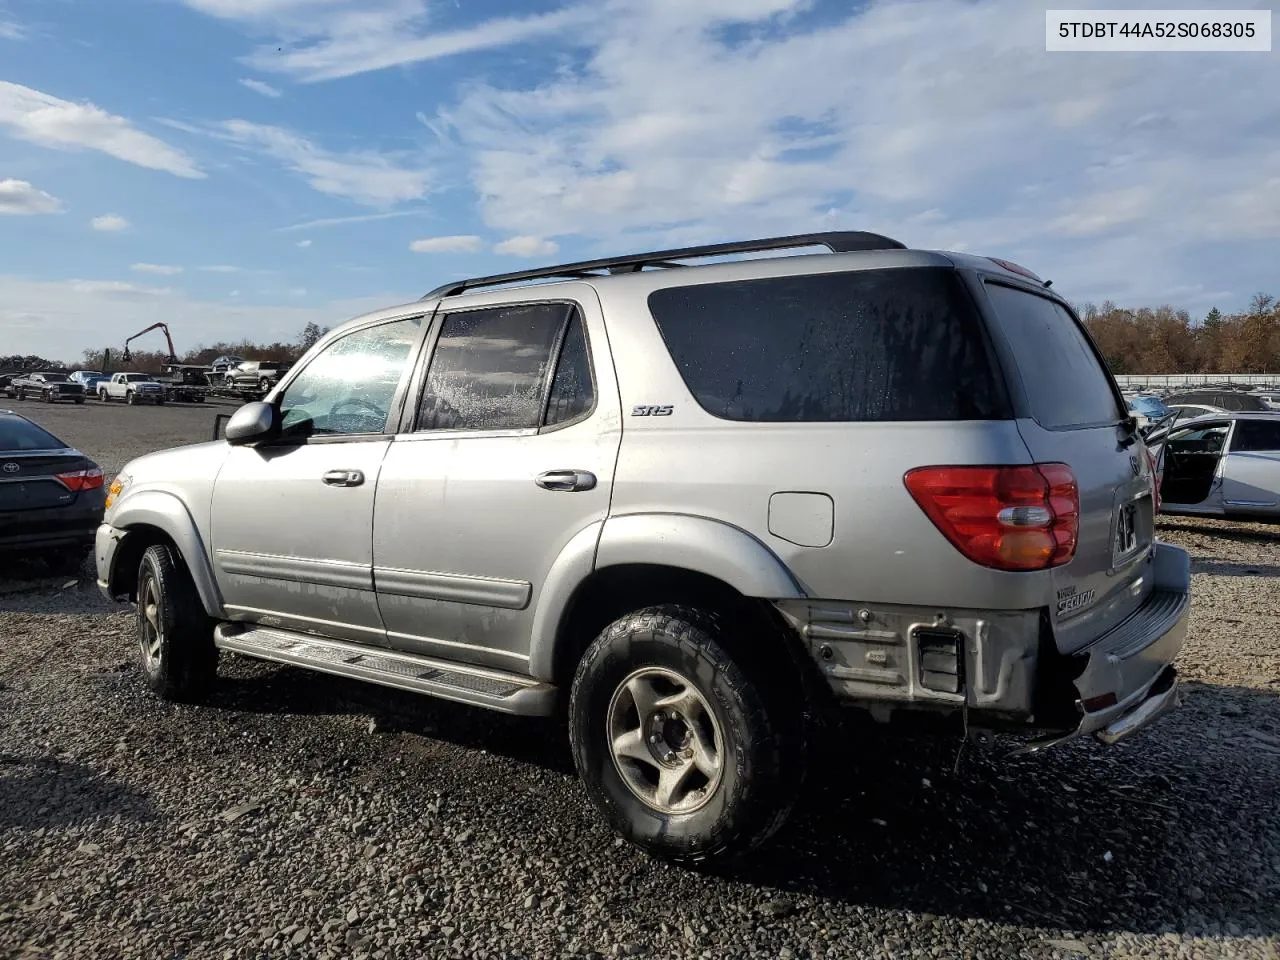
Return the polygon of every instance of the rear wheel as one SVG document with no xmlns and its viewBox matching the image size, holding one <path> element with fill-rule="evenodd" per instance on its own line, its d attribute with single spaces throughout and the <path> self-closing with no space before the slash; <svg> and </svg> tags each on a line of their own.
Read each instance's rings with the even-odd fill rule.
<svg viewBox="0 0 1280 960">
<path fill-rule="evenodd" d="M 187 570 L 171 546 L 157 543 L 146 550 L 139 565 L 136 612 L 136 630 L 142 670 L 149 688 L 164 700 L 194 701 L 206 694 L 216 678 L 217 650 L 213 643 L 213 623 L 206 615 Z"/>
<path fill-rule="evenodd" d="M 797 711 L 771 696 L 761 668 L 730 652 L 725 643 L 725 628 L 717 618 L 700 610 L 664 605 L 637 611 L 614 622 L 591 644 L 579 665 L 571 690 L 569 727 L 575 764 L 594 805 L 622 836 L 655 856 L 688 864 L 749 849 L 768 838 L 785 820 L 795 800 L 803 768 L 803 743 Z"/>
<path fill-rule="evenodd" d="M 20 401 L 25 401 L 26 397 L 24 389 L 19 388 L 16 392 L 16 399 Z"/>
<path fill-rule="evenodd" d="M 108 392 L 104 389 L 100 389 L 98 392 L 98 399 L 103 403 L 108 403 L 110 399 Z"/>
</svg>

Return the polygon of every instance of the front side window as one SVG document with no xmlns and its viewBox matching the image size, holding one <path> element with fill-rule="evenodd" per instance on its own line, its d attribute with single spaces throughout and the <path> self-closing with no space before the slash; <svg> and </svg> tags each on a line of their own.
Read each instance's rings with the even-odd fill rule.
<svg viewBox="0 0 1280 960">
<path fill-rule="evenodd" d="M 1213 423 L 1176 433 L 1168 441 L 1171 452 L 1184 453 L 1218 454 L 1223 450 L 1230 427 L 1227 423 Z"/>
<path fill-rule="evenodd" d="M 279 398 L 283 434 L 286 438 L 378 434 L 385 432 L 395 394 L 409 367 L 410 357 L 420 335 L 423 318 L 419 316 L 363 328 L 334 341 L 310 361 Z"/>
<path fill-rule="evenodd" d="M 571 338 L 566 336 L 581 324 L 574 306 L 561 303 L 538 303 L 487 308 L 447 315 L 443 320 L 418 409 L 417 431 L 480 431 L 533 429 L 542 425 L 552 365 Z M 567 372 L 553 392 L 555 422 L 562 422 L 585 402 L 591 406 L 578 373 Z M 589 369 L 585 389 L 590 390 Z"/>
</svg>

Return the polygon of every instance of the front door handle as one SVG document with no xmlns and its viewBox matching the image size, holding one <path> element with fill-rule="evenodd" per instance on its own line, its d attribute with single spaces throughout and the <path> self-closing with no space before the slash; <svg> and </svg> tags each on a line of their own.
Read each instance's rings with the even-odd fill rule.
<svg viewBox="0 0 1280 960">
<path fill-rule="evenodd" d="M 365 479 L 362 471 L 356 470 L 331 470 L 322 475 L 322 480 L 326 485 L 345 487 L 354 487 L 362 485 Z"/>
<path fill-rule="evenodd" d="M 596 477 L 592 472 L 577 470 L 552 470 L 540 474 L 535 480 L 536 484 L 544 489 L 554 491 L 565 491 L 569 492 L 591 490 L 596 486 Z"/>
</svg>

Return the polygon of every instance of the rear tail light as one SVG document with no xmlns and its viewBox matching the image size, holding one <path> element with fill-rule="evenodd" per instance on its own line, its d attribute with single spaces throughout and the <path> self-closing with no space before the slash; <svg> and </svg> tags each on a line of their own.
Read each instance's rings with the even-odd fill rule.
<svg viewBox="0 0 1280 960">
<path fill-rule="evenodd" d="M 1023 466 L 925 466 L 908 472 L 903 479 L 909 492 L 940 532 L 966 557 L 982 566 L 1011 571 L 1043 570 L 1069 563 L 1076 549 L 1079 520 L 1079 496 L 1077 483 L 1071 468 L 1061 462 Z"/>
<path fill-rule="evenodd" d="M 80 492 L 100 488 L 104 483 L 104 476 L 102 470 L 97 467 L 83 470 L 57 474 L 54 477 L 69 490 L 73 492 Z"/>
</svg>

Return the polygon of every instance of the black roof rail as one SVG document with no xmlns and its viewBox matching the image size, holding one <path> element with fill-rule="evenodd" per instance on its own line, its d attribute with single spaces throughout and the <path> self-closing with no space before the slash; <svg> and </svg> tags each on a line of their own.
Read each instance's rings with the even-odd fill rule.
<svg viewBox="0 0 1280 960">
<path fill-rule="evenodd" d="M 558 278 L 575 279 L 618 273 L 638 272 L 647 267 L 675 268 L 685 265 L 674 261 L 698 258 L 825 245 L 833 253 L 906 248 L 905 244 L 882 235 L 859 231 L 816 233 L 705 245 L 577 262 L 451 282 L 433 289 L 421 299 L 427 300 L 457 295 L 467 290 L 529 280 Z"/>
</svg>

